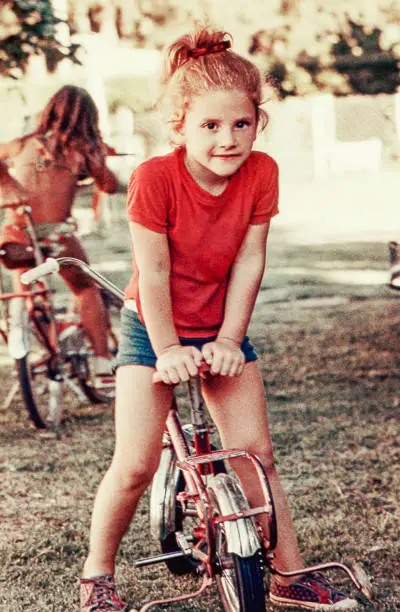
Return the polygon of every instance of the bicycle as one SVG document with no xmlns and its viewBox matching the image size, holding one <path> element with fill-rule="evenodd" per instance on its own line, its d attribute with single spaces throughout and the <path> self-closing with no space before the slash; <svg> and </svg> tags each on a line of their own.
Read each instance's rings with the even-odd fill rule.
<svg viewBox="0 0 400 612">
<path fill-rule="evenodd" d="M 176 393 L 168 414 L 159 466 L 152 483 L 150 497 L 150 525 L 152 537 L 160 542 L 161 554 L 136 561 L 135 566 L 142 567 L 163 562 L 174 575 L 191 574 L 202 577 L 201 587 L 193 592 L 176 597 L 151 601 L 140 609 L 145 612 L 158 605 L 180 602 L 198 597 L 210 586 L 215 578 L 225 612 L 261 612 L 265 610 L 265 567 L 274 573 L 287 577 L 300 575 L 307 572 L 337 569 L 345 572 L 359 591 L 368 599 L 373 599 L 373 591 L 368 576 L 358 564 L 354 564 L 352 570 L 343 564 L 335 562 L 325 563 L 289 572 L 281 572 L 274 565 L 274 549 L 277 543 L 278 531 L 273 500 L 267 476 L 262 464 L 256 455 L 240 449 L 216 450 L 211 443 L 211 436 L 215 428 L 207 423 L 200 376 L 188 380 L 187 387 L 190 403 L 190 424 L 183 425 L 179 416 Z M 246 461 L 257 474 L 264 501 L 260 507 L 251 507 L 239 481 L 228 463 L 239 458 Z M 24 280 L 29 281 L 59 270 L 60 265 L 76 265 L 91 276 L 93 272 L 85 263 L 69 258 L 50 259 L 26 274 Z M 122 292 L 104 277 L 94 272 L 97 282 L 117 299 L 122 300 Z M 261 514 L 266 515 L 267 533 L 259 520 Z"/>
<path fill-rule="evenodd" d="M 19 389 L 32 423 L 37 429 L 58 428 L 63 416 L 62 404 L 68 397 L 69 390 L 80 401 L 88 401 L 94 404 L 111 402 L 114 396 L 113 388 L 100 389 L 96 388 L 93 376 L 92 358 L 94 354 L 90 341 L 74 308 L 67 310 L 57 308 L 54 303 L 54 290 L 46 280 L 40 278 L 26 291 L 6 292 L 0 266 L 0 304 L 2 317 L 0 331 L 3 340 L 7 343 L 9 355 L 15 362 L 17 380 L 10 390 L 3 405 L 8 408 Z M 16 226 L 9 226 L 9 235 L 0 248 L 0 260 L 7 269 L 32 268 L 42 263 L 46 255 L 53 254 L 62 249 L 56 240 L 39 240 L 32 218 L 31 209 L 27 204 L 12 203 L 3 207 L 18 210 L 26 225 L 26 232 Z M 108 321 L 108 335 L 110 352 L 115 354 L 117 346 L 117 337 L 112 325 L 110 310 L 113 299 L 119 309 L 120 303 L 103 288 L 103 297 L 106 301 Z M 88 269 L 86 273 L 96 281 L 96 272 Z M 84 268 L 85 264 L 80 262 L 79 267 Z"/>
<path fill-rule="evenodd" d="M 394 241 L 390 241 L 388 244 L 389 252 L 389 262 L 390 266 L 388 286 L 392 289 L 396 290 L 400 290 L 400 248 L 398 243 Z"/>
</svg>

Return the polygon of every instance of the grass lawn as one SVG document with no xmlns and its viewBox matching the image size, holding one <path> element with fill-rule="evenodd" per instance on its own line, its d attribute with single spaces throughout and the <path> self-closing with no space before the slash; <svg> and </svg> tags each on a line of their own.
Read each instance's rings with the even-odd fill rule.
<svg viewBox="0 0 400 612">
<path fill-rule="evenodd" d="M 277 464 L 289 498 L 301 550 L 307 563 L 329 560 L 360 561 L 373 577 L 377 594 L 375 602 L 364 607 L 371 612 L 400 610 L 399 563 L 400 492 L 399 377 L 400 294 L 393 293 L 376 279 L 383 277 L 387 262 L 386 246 L 381 241 L 295 244 L 283 226 L 271 231 L 268 268 L 251 326 L 251 336 L 257 348 L 269 404 L 270 419 Z M 1 437 L 0 466 L 2 485 L 0 491 L 0 612 L 59 612 L 79 609 L 77 581 L 87 549 L 89 521 L 95 490 L 113 454 L 113 408 L 102 406 L 68 405 L 62 438 L 58 440 L 41 435 L 31 427 L 18 397 L 7 412 L 0 406 Z M 193 579 L 172 578 L 163 566 L 135 570 L 132 563 L 136 558 L 158 552 L 158 544 L 150 540 L 146 495 L 120 550 L 117 576 L 122 596 L 137 605 L 156 598 L 195 589 Z M 87 239 L 87 250 L 98 265 L 129 258 L 125 233 L 122 241 L 115 231 L 108 239 Z M 170 608 L 182 611 L 217 612 L 221 609 L 215 590 L 211 590 L 200 600 Z M 11 385 L 12 364 L 3 358 L 1 362 L 0 403 Z M 130 270 L 120 268 L 108 274 L 118 285 L 126 282 Z M 341 574 L 332 575 L 347 590 L 351 585 Z"/>
</svg>

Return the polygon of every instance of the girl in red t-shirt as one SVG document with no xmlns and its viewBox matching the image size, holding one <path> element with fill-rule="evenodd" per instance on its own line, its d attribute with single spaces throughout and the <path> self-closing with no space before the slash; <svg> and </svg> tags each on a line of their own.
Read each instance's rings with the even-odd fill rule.
<svg viewBox="0 0 400 612">
<path fill-rule="evenodd" d="M 149 485 L 159 463 L 165 421 L 171 401 L 172 385 L 196 375 L 202 362 L 209 364 L 213 375 L 203 381 L 205 399 L 225 447 L 246 449 L 258 455 L 264 464 L 273 492 L 279 528 L 275 562 L 279 569 L 288 571 L 304 567 L 298 548 L 285 495 L 275 469 L 263 383 L 257 363 L 257 356 L 246 334 L 264 271 L 267 237 L 271 218 L 278 212 L 278 173 L 276 164 L 267 154 L 251 151 L 258 128 L 265 125 L 266 117 L 261 107 L 262 91 L 260 74 L 254 65 L 231 50 L 229 37 L 222 32 L 202 30 L 178 39 L 167 51 L 160 101 L 165 112 L 175 149 L 172 153 L 146 161 L 133 172 L 128 191 L 128 214 L 132 239 L 134 273 L 126 291 L 125 307 L 122 313 L 121 340 L 117 359 L 116 446 L 112 463 L 99 488 L 93 513 L 89 555 L 85 564 L 82 585 L 82 610 L 87 612 L 102 601 L 102 610 L 125 610 L 125 604 L 115 594 L 114 574 L 115 558 L 122 537 L 129 525 L 141 495 Z M 315 608 L 317 595 L 330 608 L 347 598 L 315 575 L 307 575 L 290 584 L 272 576 L 270 598 L 295 606 L 298 601 L 306 608 L 308 591 L 310 607 Z M 263 504 L 257 482 L 237 468 L 250 502 L 256 506 Z M 153 375 L 156 368 L 165 385 L 153 385 Z"/>
</svg>

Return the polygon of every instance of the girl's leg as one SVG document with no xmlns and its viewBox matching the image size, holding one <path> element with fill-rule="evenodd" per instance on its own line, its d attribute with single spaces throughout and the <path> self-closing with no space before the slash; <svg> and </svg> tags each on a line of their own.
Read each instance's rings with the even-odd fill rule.
<svg viewBox="0 0 400 612">
<path fill-rule="evenodd" d="M 84 567 L 83 577 L 87 578 L 105 574 L 113 574 L 116 555 L 122 538 L 130 523 L 140 498 L 150 482 L 157 468 L 162 447 L 162 437 L 167 416 L 172 400 L 172 388 L 165 385 L 156 385 L 152 384 L 153 367 L 131 366 L 119 366 L 117 371 L 116 408 L 115 420 L 116 428 L 116 444 L 112 462 L 99 487 L 95 501 L 92 517 L 89 554 Z"/>
<path fill-rule="evenodd" d="M 67 285 L 76 297 L 78 307 L 82 323 L 90 338 L 96 356 L 108 358 L 109 354 L 107 332 L 108 323 L 106 308 L 99 288 L 82 272 L 75 268 L 61 270 L 61 275 Z M 74 237 L 69 237 L 64 239 L 63 244 L 65 248 L 62 255 L 66 257 L 72 257 L 77 258 L 87 263 L 88 261 L 86 254 L 78 239 Z"/>
<path fill-rule="evenodd" d="M 283 571 L 290 571 L 304 567 L 300 554 L 290 515 L 287 499 L 279 479 L 275 466 L 269 428 L 266 402 L 261 374 L 256 362 L 248 362 L 240 377 L 208 377 L 204 383 L 204 396 L 212 417 L 219 431 L 224 448 L 239 448 L 256 454 L 261 460 L 267 473 L 273 496 L 278 526 L 278 541 L 275 551 L 275 561 L 277 568 Z M 260 492 L 259 481 L 253 469 L 249 469 L 248 461 L 237 459 L 232 464 L 242 483 L 251 506 L 261 506 L 263 497 Z M 262 514 L 259 522 L 263 522 Z"/>
</svg>

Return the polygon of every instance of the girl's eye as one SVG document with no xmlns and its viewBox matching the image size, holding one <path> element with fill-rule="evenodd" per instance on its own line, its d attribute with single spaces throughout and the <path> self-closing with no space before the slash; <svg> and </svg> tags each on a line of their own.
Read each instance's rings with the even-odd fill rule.
<svg viewBox="0 0 400 612">
<path fill-rule="evenodd" d="M 216 122 L 211 121 L 204 124 L 203 128 L 204 127 L 211 131 L 215 130 L 217 127 L 217 126 Z"/>
<path fill-rule="evenodd" d="M 250 122 L 247 120 L 241 120 L 236 123 L 236 127 L 240 128 L 246 127 L 250 125 Z"/>
</svg>

